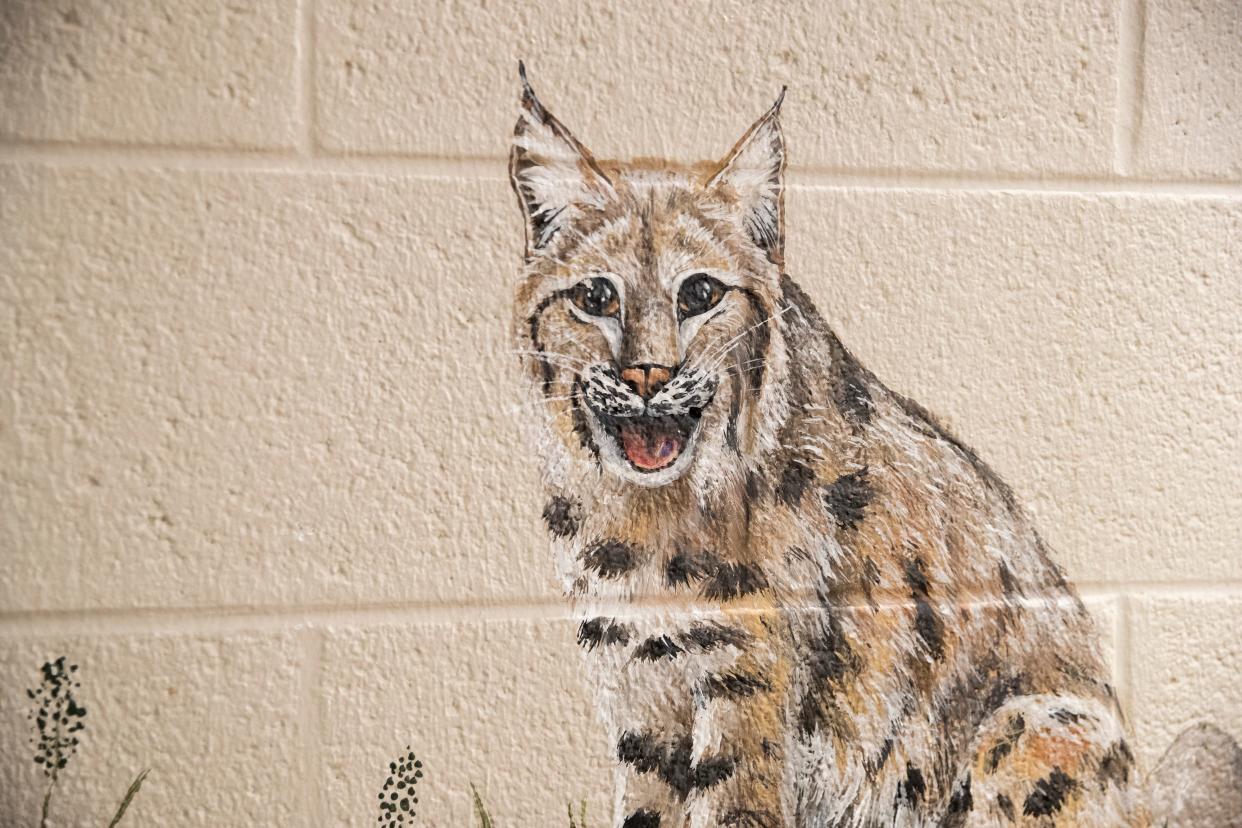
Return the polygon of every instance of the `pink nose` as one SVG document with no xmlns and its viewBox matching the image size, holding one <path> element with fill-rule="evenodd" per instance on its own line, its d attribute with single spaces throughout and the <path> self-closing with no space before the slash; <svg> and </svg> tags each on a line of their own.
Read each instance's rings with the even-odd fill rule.
<svg viewBox="0 0 1242 828">
<path fill-rule="evenodd" d="M 638 365 L 623 370 L 620 375 L 622 380 L 633 389 L 641 397 L 645 400 L 649 399 L 668 383 L 671 378 L 671 370 L 665 366 L 651 365 Z"/>
</svg>

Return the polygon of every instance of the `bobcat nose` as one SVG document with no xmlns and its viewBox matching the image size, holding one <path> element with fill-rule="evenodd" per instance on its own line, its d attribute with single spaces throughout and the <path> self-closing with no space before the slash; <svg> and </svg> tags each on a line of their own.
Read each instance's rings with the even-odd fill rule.
<svg viewBox="0 0 1242 828">
<path fill-rule="evenodd" d="M 671 369 L 665 366 L 645 364 L 628 367 L 620 372 L 621 379 L 645 401 L 652 397 L 670 381 L 672 374 Z"/>
</svg>

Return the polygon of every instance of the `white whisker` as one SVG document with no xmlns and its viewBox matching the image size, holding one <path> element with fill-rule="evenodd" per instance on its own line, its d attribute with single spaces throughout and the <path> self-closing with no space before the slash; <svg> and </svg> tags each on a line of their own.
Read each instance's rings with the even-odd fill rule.
<svg viewBox="0 0 1242 828">
<path fill-rule="evenodd" d="M 510 349 L 511 354 L 531 356 L 538 358 L 551 360 L 570 361 L 586 366 L 593 364 L 593 361 L 584 359 L 559 352 L 541 351 L 530 349 Z"/>
<path fill-rule="evenodd" d="M 716 370 L 732 349 L 743 337 L 762 326 L 777 319 L 785 313 L 793 309 L 794 305 L 787 305 L 776 313 L 765 317 L 754 324 L 744 329 L 729 340 L 699 356 L 693 364 L 693 367 L 708 371 Z"/>
</svg>

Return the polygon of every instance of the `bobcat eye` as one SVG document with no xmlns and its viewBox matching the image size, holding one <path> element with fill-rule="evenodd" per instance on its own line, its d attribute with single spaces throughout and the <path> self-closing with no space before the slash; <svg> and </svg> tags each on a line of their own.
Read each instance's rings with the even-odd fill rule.
<svg viewBox="0 0 1242 828">
<path fill-rule="evenodd" d="M 605 317 L 616 316 L 620 308 L 619 297 L 613 285 L 608 279 L 597 277 L 581 281 L 571 290 L 571 299 L 577 308 L 589 315 Z"/>
<path fill-rule="evenodd" d="M 684 281 L 680 287 L 677 302 L 679 321 L 701 314 L 714 307 L 723 298 L 725 291 L 724 285 L 718 280 L 705 274 L 697 274 Z"/>
</svg>

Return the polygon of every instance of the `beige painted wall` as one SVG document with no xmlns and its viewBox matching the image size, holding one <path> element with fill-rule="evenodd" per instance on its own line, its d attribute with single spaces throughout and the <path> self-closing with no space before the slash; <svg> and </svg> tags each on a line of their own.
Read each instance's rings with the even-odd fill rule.
<svg viewBox="0 0 1242 828">
<path fill-rule="evenodd" d="M 4 0 L 0 15 L 0 824 L 32 824 L 42 783 L 30 758 L 25 694 L 44 658 L 64 653 L 81 665 L 88 733 L 65 781 L 55 824 L 98 824 L 139 767 L 154 767 L 128 825 L 370 825 L 388 761 L 408 743 L 425 758 L 424 825 L 468 825 L 468 781 L 479 784 L 503 826 L 561 824 L 565 800 L 583 797 L 602 815 L 610 785 L 605 747 L 577 672 L 572 630 L 553 585 L 530 457 L 519 441 L 515 364 L 504 335 L 522 228 L 503 170 L 517 99 L 516 58 L 526 57 L 543 100 L 601 154 L 717 157 L 787 82 L 789 265 L 858 355 L 891 384 L 935 409 L 1010 480 L 1100 620 L 1142 758 L 1151 761 L 1185 723 L 1207 716 L 1242 736 L 1242 78 L 1242 10 L 1234 0 L 781 3 L 761 12 L 748 3 L 425 2 Z"/>
</svg>

